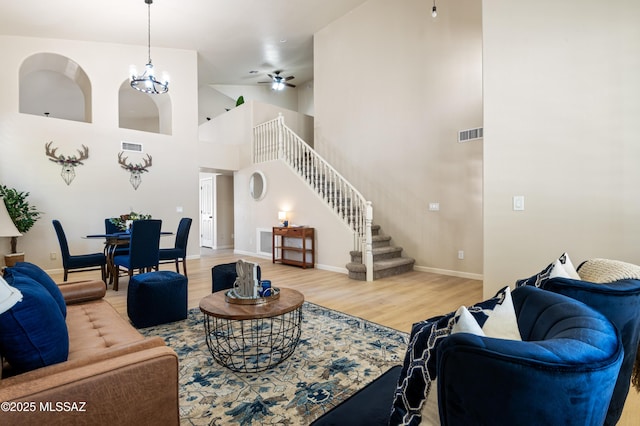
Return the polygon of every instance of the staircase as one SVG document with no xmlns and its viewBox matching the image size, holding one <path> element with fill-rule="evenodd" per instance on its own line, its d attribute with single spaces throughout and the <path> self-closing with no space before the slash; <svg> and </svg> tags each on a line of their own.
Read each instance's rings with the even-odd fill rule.
<svg viewBox="0 0 640 426">
<path fill-rule="evenodd" d="M 347 265 L 350 278 L 368 281 L 413 270 L 414 259 L 400 257 L 402 249 L 390 246 L 391 237 L 379 236 L 379 226 L 372 225 L 373 211 L 372 204 L 325 160 L 289 128 L 285 125 L 283 115 L 275 119 L 255 126 L 253 130 L 252 157 L 254 164 L 269 161 L 280 160 L 286 163 L 293 171 L 301 176 L 318 195 L 353 231 L 354 241 L 354 249 L 350 252 L 352 261 Z"/>
<path fill-rule="evenodd" d="M 415 260 L 411 258 L 401 256 L 403 248 L 390 245 L 391 240 L 391 236 L 380 235 L 380 225 L 371 225 L 372 235 L 373 269 L 373 280 L 409 272 L 413 270 Z M 366 281 L 366 268 L 362 261 L 362 251 L 350 251 L 351 262 L 346 265 L 350 279 Z"/>
</svg>

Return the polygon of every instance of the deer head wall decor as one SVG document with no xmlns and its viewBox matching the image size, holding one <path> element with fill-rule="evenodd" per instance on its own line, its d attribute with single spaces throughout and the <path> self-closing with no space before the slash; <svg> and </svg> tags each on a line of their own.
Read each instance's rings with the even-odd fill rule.
<svg viewBox="0 0 640 426">
<path fill-rule="evenodd" d="M 141 182 L 141 174 L 144 172 L 148 172 L 148 168 L 152 166 L 152 158 L 148 153 L 146 158 L 143 159 L 144 163 L 142 164 L 135 164 L 127 163 L 128 157 L 124 157 L 122 152 L 118 154 L 118 162 L 124 170 L 128 170 L 131 174 L 130 178 L 130 182 L 136 191 Z"/>
<path fill-rule="evenodd" d="M 78 150 L 79 156 L 72 155 L 67 157 L 63 155 L 56 155 L 57 148 L 52 148 L 53 141 L 51 141 L 45 145 L 45 153 L 49 160 L 57 164 L 62 166 L 61 176 L 68 186 L 72 182 L 75 177 L 75 166 L 85 164 L 81 161 L 89 158 L 89 151 L 88 146 L 82 145 L 83 150 Z"/>
</svg>

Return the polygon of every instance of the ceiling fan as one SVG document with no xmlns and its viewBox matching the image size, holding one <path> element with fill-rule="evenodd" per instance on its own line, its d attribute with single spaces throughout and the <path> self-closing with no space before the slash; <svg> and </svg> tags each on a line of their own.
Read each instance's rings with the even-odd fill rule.
<svg viewBox="0 0 640 426">
<path fill-rule="evenodd" d="M 285 86 L 293 88 L 297 86 L 287 82 L 290 80 L 294 79 L 294 76 L 289 76 L 285 77 L 280 75 L 283 70 L 278 70 L 273 72 L 273 74 L 267 74 L 271 80 L 269 81 L 261 81 L 257 83 L 270 83 L 273 90 L 284 90 Z"/>
</svg>

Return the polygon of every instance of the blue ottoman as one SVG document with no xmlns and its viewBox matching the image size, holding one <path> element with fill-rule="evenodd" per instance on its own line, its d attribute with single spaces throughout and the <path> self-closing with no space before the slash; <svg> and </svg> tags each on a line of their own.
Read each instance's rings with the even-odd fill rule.
<svg viewBox="0 0 640 426">
<path fill-rule="evenodd" d="M 156 271 L 132 276 L 129 281 L 127 296 L 127 313 L 131 321 L 136 328 L 142 328 L 187 319 L 187 277 L 172 271 Z"/>
<path fill-rule="evenodd" d="M 236 262 L 232 263 L 224 264 L 217 265 L 212 268 L 212 293 L 218 291 L 232 288 L 234 284 L 237 277 L 236 268 Z"/>
</svg>

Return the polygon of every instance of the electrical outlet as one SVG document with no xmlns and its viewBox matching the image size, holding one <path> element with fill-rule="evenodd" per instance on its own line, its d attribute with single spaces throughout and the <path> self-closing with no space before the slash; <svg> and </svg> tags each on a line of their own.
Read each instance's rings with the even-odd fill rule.
<svg viewBox="0 0 640 426">
<path fill-rule="evenodd" d="M 57 253 L 55 252 L 51 252 L 50 255 L 50 260 L 56 260 L 57 258 Z"/>
<path fill-rule="evenodd" d="M 458 253 L 458 259 L 463 260 L 464 258 L 464 252 L 463 250 L 459 250 Z"/>
<path fill-rule="evenodd" d="M 429 211 L 439 211 L 440 209 L 439 203 L 437 202 L 430 202 L 429 205 Z"/>
</svg>

